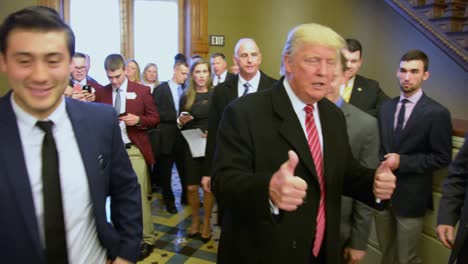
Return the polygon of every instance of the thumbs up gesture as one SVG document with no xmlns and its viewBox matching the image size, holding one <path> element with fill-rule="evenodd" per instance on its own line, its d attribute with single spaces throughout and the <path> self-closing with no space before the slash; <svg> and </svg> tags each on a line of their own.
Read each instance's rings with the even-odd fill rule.
<svg viewBox="0 0 468 264">
<path fill-rule="evenodd" d="M 376 198 L 382 200 L 386 200 L 390 199 L 396 186 L 396 176 L 392 172 L 389 163 L 383 162 L 376 171 L 374 179 L 373 191 Z"/>
<path fill-rule="evenodd" d="M 301 205 L 304 203 L 304 199 L 306 195 L 307 183 L 302 179 L 300 177 L 294 176 L 294 172 L 299 160 L 297 154 L 293 151 L 288 151 L 288 160 L 280 166 L 279 170 L 274 173 L 269 184 L 269 196 L 273 203 L 279 208 L 286 211 L 294 211 Z"/>
</svg>

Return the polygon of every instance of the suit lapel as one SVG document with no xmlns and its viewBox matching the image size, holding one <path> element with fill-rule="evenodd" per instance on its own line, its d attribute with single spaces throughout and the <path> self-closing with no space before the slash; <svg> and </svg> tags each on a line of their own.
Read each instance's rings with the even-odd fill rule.
<svg viewBox="0 0 468 264">
<path fill-rule="evenodd" d="M 230 102 L 238 98 L 238 85 L 239 75 L 234 76 L 236 77 L 230 79 L 230 80 L 227 84 L 228 87 L 227 91 L 228 95 L 227 102 Z"/>
<path fill-rule="evenodd" d="M 102 158 L 102 153 L 98 153 L 97 148 L 99 142 L 95 142 L 94 137 L 90 136 L 90 133 L 97 128 L 90 125 L 90 122 L 86 122 L 87 118 L 79 109 L 76 101 L 66 98 L 66 107 L 67 113 L 70 119 L 81 156 L 86 173 L 91 196 L 94 205 L 98 199 L 95 194 L 99 193 L 97 184 L 98 182 L 93 175 L 99 175 L 99 163 Z"/>
<path fill-rule="evenodd" d="M 419 123 L 419 119 L 423 117 L 424 115 L 427 104 L 427 98 L 423 93 L 423 95 L 418 102 L 414 107 L 412 112 L 404 127 L 401 135 L 401 139 L 402 139 L 406 138 L 406 134 L 410 133 L 413 129 L 414 126 L 418 123 Z"/>
<path fill-rule="evenodd" d="M 362 91 L 364 84 L 363 80 L 364 81 L 361 76 L 357 75 L 356 76 L 354 82 L 352 91 L 349 102 L 352 104 L 360 104 L 356 102 L 360 102 L 362 98 L 363 90 Z"/>
<path fill-rule="evenodd" d="M 270 88 L 269 84 L 266 79 L 266 77 L 264 73 L 260 71 L 261 75 L 258 88 L 257 91 L 260 91 L 265 89 Z"/>
<path fill-rule="evenodd" d="M 317 175 L 308 144 L 301 125 L 294 110 L 281 80 L 272 92 L 273 111 L 279 116 L 281 123 L 279 131 L 281 135 L 292 147 L 300 159 L 300 160 L 314 177 L 314 178 L 318 184 Z"/>
<path fill-rule="evenodd" d="M 324 174 L 325 182 L 325 187 L 330 188 L 333 184 L 334 178 L 330 177 L 337 174 L 333 171 L 341 165 L 336 163 L 336 159 L 333 155 L 336 151 L 340 147 L 336 143 L 337 132 L 336 119 L 336 114 L 333 114 L 332 108 L 336 106 L 331 102 L 328 99 L 324 98 L 317 103 L 319 111 L 323 142 L 322 141 L 323 153 Z"/>
<path fill-rule="evenodd" d="M 387 139 L 384 139 L 384 142 L 389 142 L 389 144 L 387 147 L 387 152 L 394 152 L 393 148 L 394 142 L 393 144 L 394 138 L 394 129 L 395 113 L 399 99 L 399 97 L 397 97 L 393 99 L 392 100 L 389 107 L 386 111 L 385 115 L 383 116 L 384 120 L 382 120 L 381 124 L 383 124 L 388 127 L 381 132 L 382 133 L 387 132 Z"/>
<path fill-rule="evenodd" d="M 26 167 L 19 131 L 14 112 L 13 111 L 10 100 L 12 94 L 11 92 L 0 100 L 0 113 L 3 113 L 0 117 L 0 131 L 2 131 L 2 135 L 0 138 L 0 160 L 3 160 L 7 171 L 1 173 L 5 175 L 8 184 L 9 184 L 18 204 L 18 210 L 22 213 L 25 226 L 28 235 L 35 245 L 36 255 L 43 255 L 42 246 L 39 237 L 39 232 L 30 181 Z"/>
</svg>

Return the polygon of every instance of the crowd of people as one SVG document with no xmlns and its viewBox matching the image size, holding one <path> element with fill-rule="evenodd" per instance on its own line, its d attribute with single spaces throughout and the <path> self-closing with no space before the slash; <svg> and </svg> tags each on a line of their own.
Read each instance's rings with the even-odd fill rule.
<svg viewBox="0 0 468 264">
<path fill-rule="evenodd" d="M 218 263 L 359 263 L 364 259 L 372 220 L 375 218 L 383 264 L 422 263 L 418 252 L 425 213 L 432 208 L 432 176 L 435 171 L 451 164 L 452 131 L 450 111 L 423 92 L 422 84 L 429 78 L 429 57 L 420 50 L 411 50 L 402 55 L 396 73 L 401 94 L 391 100 L 382 90 L 378 82 L 358 74 L 363 61 L 363 48 L 357 39 L 344 39 L 329 27 L 317 24 L 302 24 L 290 30 L 281 57 L 281 78 L 276 80 L 260 70 L 262 53 L 254 38 L 241 38 L 235 45 L 230 73 L 224 53 L 213 53 L 208 59 L 194 54 L 189 60 L 182 54 L 175 54 L 172 79 L 159 82 L 157 63 L 148 63 L 141 72 L 138 62 L 118 54 L 109 54 L 103 63 L 109 84 L 101 85 L 88 75 L 90 60 L 88 55 L 75 51 L 73 32 L 51 8 L 30 7 L 11 14 L 0 27 L 0 65 L 12 89 L 0 102 L 0 123 L 4 132 L 0 163 L 0 205 L 9 215 L 0 217 L 0 226 L 9 226 L 0 232 L 0 258 L 13 263 L 129 263 L 145 259 L 152 252 L 156 242 L 150 203 L 153 191 L 160 188 L 165 208 L 170 215 L 178 213 L 171 182 L 174 163 L 183 189 L 180 199 L 181 204 L 190 206 L 192 213 L 187 236 L 207 242 L 211 239 L 211 215 L 214 203 L 218 203 L 218 224 L 222 230 L 218 250 Z M 445 246 L 455 248 L 451 261 L 466 262 L 466 232 L 460 231 L 454 243 L 453 234 L 466 191 L 467 168 L 465 144 L 451 167 L 444 189 L 438 235 Z M 198 140 L 207 140 L 203 155 L 194 155 L 187 132 L 199 131 Z M 109 196 L 112 224 L 106 221 L 105 202 Z M 205 210 L 202 220 L 199 211 L 201 206 Z"/>
</svg>

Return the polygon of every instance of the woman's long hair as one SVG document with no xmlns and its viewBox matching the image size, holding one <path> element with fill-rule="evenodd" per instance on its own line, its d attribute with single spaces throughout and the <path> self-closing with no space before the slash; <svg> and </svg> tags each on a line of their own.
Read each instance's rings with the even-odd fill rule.
<svg viewBox="0 0 468 264">
<path fill-rule="evenodd" d="M 190 67 L 190 79 L 189 86 L 186 91 L 185 94 L 185 104 L 183 104 L 184 108 L 184 110 L 189 111 L 190 111 L 192 106 L 195 101 L 196 95 L 196 84 L 193 75 L 194 70 L 198 65 L 202 64 L 206 64 L 208 69 L 209 74 L 207 82 L 207 86 L 208 92 L 212 90 L 213 88 L 211 74 L 211 70 L 210 63 L 206 60 L 202 58 L 198 58 L 193 61 Z"/>
</svg>

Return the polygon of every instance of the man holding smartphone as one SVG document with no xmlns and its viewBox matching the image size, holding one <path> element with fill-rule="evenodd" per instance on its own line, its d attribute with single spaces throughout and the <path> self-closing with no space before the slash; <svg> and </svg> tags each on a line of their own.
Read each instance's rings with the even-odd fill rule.
<svg viewBox="0 0 468 264">
<path fill-rule="evenodd" d="M 139 260 L 146 258 L 151 252 L 155 244 L 154 230 L 151 213 L 150 202 L 147 198 L 147 192 L 149 184 L 148 179 L 148 171 L 147 164 L 154 164 L 154 158 L 149 139 L 147 129 L 154 127 L 159 123 L 159 116 L 155 105 L 147 87 L 130 81 L 126 78 L 124 70 L 124 58 L 119 54 L 112 54 L 106 57 L 104 64 L 106 72 L 110 83 L 101 89 L 96 90 L 96 101 L 113 105 L 119 116 L 122 138 L 128 153 L 133 168 L 137 176 L 141 189 L 142 212 L 143 224 L 143 239 L 140 250 L 140 256 Z"/>
<path fill-rule="evenodd" d="M 97 89 L 101 89 L 103 85 L 101 85 L 87 76 L 87 64 L 86 55 L 77 51 L 72 57 L 72 61 L 70 79 L 69 85 L 73 88 L 72 98 L 78 99 L 84 101 L 89 101 L 87 102 L 95 101 L 95 96 L 94 94 Z"/>
</svg>

